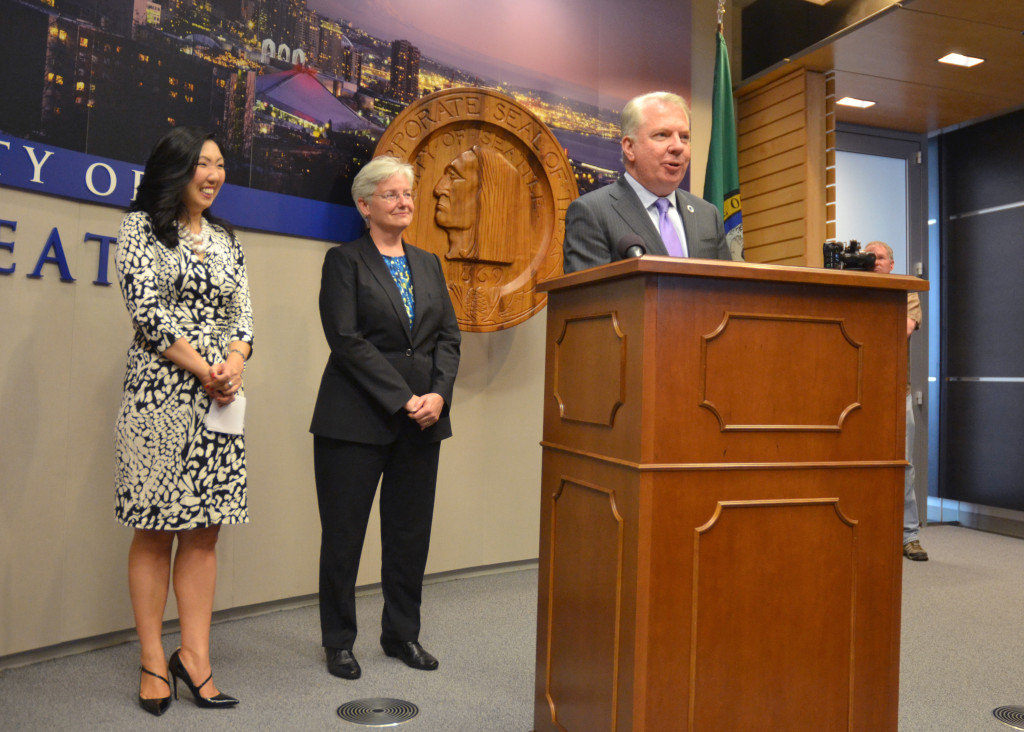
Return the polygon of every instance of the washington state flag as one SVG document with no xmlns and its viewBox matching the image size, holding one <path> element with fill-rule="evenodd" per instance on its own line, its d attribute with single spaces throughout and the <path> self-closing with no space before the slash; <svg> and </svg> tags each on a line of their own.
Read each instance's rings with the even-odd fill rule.
<svg viewBox="0 0 1024 732">
<path fill-rule="evenodd" d="M 720 29 L 717 33 L 717 44 L 712 105 L 712 129 L 705 180 L 703 198 L 718 207 L 722 213 L 726 237 L 733 260 L 743 260 L 743 235 L 741 201 L 737 157 L 737 143 L 731 79 L 727 47 L 723 34 Z"/>
</svg>

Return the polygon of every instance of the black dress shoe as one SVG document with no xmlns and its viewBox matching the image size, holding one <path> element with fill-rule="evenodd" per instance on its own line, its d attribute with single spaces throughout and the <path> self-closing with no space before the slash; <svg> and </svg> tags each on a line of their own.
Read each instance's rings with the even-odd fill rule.
<svg viewBox="0 0 1024 732">
<path fill-rule="evenodd" d="M 205 697 L 201 695 L 201 688 L 212 680 L 212 673 L 199 685 L 194 684 L 189 673 L 181 661 L 179 648 L 170 656 L 168 669 L 174 683 L 173 688 L 175 700 L 178 698 L 177 689 L 177 681 L 181 679 L 192 694 L 197 707 L 213 709 L 220 708 L 230 708 L 239 704 L 238 699 L 223 693 L 219 693 L 215 696 Z"/>
<path fill-rule="evenodd" d="M 438 668 L 439 664 L 438 660 L 418 643 L 414 641 L 387 641 L 381 640 L 381 646 L 388 657 L 397 657 L 410 667 L 419 670 L 434 670 Z"/>
<path fill-rule="evenodd" d="M 167 697 L 157 698 L 142 698 L 140 689 L 139 700 L 140 707 L 154 716 L 160 716 L 169 708 L 171 701 L 171 697 L 169 693 Z M 158 675 L 150 671 L 144 667 L 140 666 L 140 671 L 145 674 L 152 676 L 164 682 L 168 687 L 168 693 L 170 690 L 170 683 L 167 678 Z"/>
<path fill-rule="evenodd" d="M 361 669 L 351 650 L 326 647 L 327 664 L 327 668 L 330 674 L 338 677 L 352 680 L 357 679 L 361 676 Z"/>
</svg>

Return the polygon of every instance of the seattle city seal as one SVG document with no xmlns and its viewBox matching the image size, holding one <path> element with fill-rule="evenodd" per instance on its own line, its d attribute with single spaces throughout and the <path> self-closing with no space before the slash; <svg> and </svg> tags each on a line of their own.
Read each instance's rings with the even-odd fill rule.
<svg viewBox="0 0 1024 732">
<path fill-rule="evenodd" d="M 405 109 L 387 129 L 377 145 L 376 154 L 388 154 L 412 163 L 415 169 L 417 198 L 413 221 L 406 232 L 410 243 L 436 253 L 441 259 L 461 330 L 481 333 L 499 330 L 521 323 L 543 308 L 547 296 L 535 291 L 536 282 L 562 274 L 562 246 L 567 206 L 579 195 L 574 175 L 564 150 L 549 129 L 530 110 L 506 95 L 479 88 L 454 88 L 427 95 Z"/>
</svg>

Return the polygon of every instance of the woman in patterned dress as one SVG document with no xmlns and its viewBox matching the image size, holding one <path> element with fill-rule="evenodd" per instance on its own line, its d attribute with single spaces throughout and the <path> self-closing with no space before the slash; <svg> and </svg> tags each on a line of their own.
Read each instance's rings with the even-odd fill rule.
<svg viewBox="0 0 1024 732">
<path fill-rule="evenodd" d="M 314 469 L 322 531 L 319 596 L 322 637 L 329 673 L 349 680 L 362 674 L 353 652 L 356 630 L 354 588 L 371 506 L 379 480 L 384 609 L 380 642 L 384 652 L 421 671 L 436 669 L 439 661 L 419 644 L 421 594 L 431 529 L 440 441 L 452 435 L 448 414 L 460 355 L 460 334 L 439 258 L 402 240 L 413 214 L 413 167 L 386 155 L 371 161 L 355 176 L 351 194 L 369 229 L 361 239 L 329 249 L 324 260 L 319 306 L 330 355 L 323 374 L 311 426 L 314 437 Z"/>
<path fill-rule="evenodd" d="M 220 693 L 212 681 L 209 641 L 216 573 L 216 543 L 220 525 L 247 522 L 244 436 L 211 431 L 204 423 L 208 411 L 230 405 L 241 394 L 243 366 L 252 349 L 252 316 L 243 252 L 229 225 L 208 213 L 225 179 L 224 160 L 216 141 L 201 129 L 176 126 L 153 149 L 130 211 L 121 224 L 116 249 L 117 277 L 135 332 L 128 352 L 123 397 L 115 429 L 116 520 L 135 529 L 129 553 L 129 588 L 141 649 L 140 706 L 158 716 L 170 706 L 169 674 L 186 684 L 200 707 L 228 707 L 238 700 Z M 167 662 L 162 642 L 162 620 L 172 576 L 181 629 L 181 646 Z"/>
</svg>

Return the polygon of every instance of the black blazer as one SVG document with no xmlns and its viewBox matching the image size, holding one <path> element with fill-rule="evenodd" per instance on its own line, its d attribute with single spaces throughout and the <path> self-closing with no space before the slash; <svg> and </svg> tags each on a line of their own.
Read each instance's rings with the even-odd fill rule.
<svg viewBox="0 0 1024 732">
<path fill-rule="evenodd" d="M 626 234 L 637 234 L 643 239 L 648 254 L 666 256 L 667 252 L 659 232 L 636 194 L 623 176 L 614 183 L 583 195 L 569 205 L 566 216 L 566 230 L 563 248 L 565 274 L 601 265 L 620 259 L 616 247 L 617 242 Z M 676 205 L 681 216 L 690 258 L 732 260 L 725 236 L 721 213 L 716 206 L 680 188 L 676 193 Z"/>
<path fill-rule="evenodd" d="M 368 233 L 363 238 L 331 248 L 325 256 L 319 300 L 320 317 L 331 352 L 323 374 L 310 429 L 315 435 L 368 444 L 390 444 L 404 428 L 416 441 L 435 442 L 451 436 L 449 412 L 460 355 L 461 336 L 438 256 L 404 242 L 415 298 L 415 322 L 412 331 L 396 283 Z M 434 392 L 443 397 L 445 403 L 439 422 L 421 431 L 402 407 L 412 396 Z"/>
</svg>

